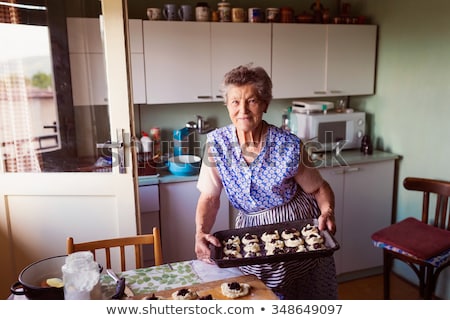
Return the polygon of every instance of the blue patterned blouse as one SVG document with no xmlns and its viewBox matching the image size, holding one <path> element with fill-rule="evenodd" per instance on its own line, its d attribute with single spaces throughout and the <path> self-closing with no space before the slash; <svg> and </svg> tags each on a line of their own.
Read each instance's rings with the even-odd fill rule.
<svg viewBox="0 0 450 320">
<path fill-rule="evenodd" d="M 284 130 L 272 125 L 269 126 L 266 142 L 260 153 L 251 164 L 247 164 L 242 155 L 242 150 L 237 138 L 235 126 L 231 124 L 225 127 L 220 128 L 208 134 L 207 141 L 212 156 L 216 162 L 219 174 L 230 201 L 235 208 L 244 212 L 255 212 L 269 209 L 284 204 L 293 198 L 297 190 L 297 183 L 293 180 L 299 166 L 300 154 L 300 138 Z"/>
</svg>

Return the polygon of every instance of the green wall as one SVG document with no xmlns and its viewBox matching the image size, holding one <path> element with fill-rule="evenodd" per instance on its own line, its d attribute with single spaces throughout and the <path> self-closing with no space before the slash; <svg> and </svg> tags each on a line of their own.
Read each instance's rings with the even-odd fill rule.
<svg viewBox="0 0 450 320">
<path fill-rule="evenodd" d="M 450 2 L 446 0 L 431 0 L 419 2 L 404 0 L 349 0 L 353 12 L 369 16 L 372 23 L 379 25 L 379 36 L 375 95 L 367 97 L 351 97 L 350 106 L 368 112 L 369 132 L 377 148 L 401 155 L 398 171 L 397 204 L 397 221 L 411 215 L 420 218 L 421 196 L 417 193 L 404 190 L 401 183 L 406 176 L 414 176 L 450 180 L 449 160 L 450 156 L 450 105 L 450 20 L 448 16 L 450 9 Z M 200 114 L 218 126 L 229 123 L 225 107 L 219 103 L 209 104 L 187 104 L 163 106 L 137 106 L 136 111 L 144 129 L 157 125 L 165 129 L 166 135 L 170 135 L 171 130 L 181 128 L 188 121 L 195 120 L 195 115 Z M 290 105 L 290 101 L 274 100 L 265 119 L 274 124 L 281 125 L 281 113 Z M 450 269 L 440 275 L 436 294 L 443 299 L 450 299 Z M 416 275 L 408 268 L 400 264 L 394 268 L 405 277 L 416 283 Z M 280 6 L 279 2 L 271 1 L 262 2 L 259 7 Z M 338 1 L 323 1 L 334 12 Z M 284 6 L 295 1 L 284 1 Z M 234 6 L 239 1 L 230 1 Z M 135 0 L 129 0 L 130 5 Z"/>
<path fill-rule="evenodd" d="M 370 114 L 372 137 L 379 147 L 400 155 L 398 178 L 397 220 L 401 220 L 410 214 L 420 219 L 421 197 L 417 192 L 405 191 L 401 183 L 406 176 L 414 176 L 450 180 L 449 160 L 450 156 L 450 128 L 449 124 L 450 114 L 450 41 L 450 20 L 448 16 L 450 4 L 447 0 L 432 0 L 417 2 L 402 0 L 389 1 L 385 0 L 354 1 L 354 6 L 372 17 L 372 21 L 379 26 L 378 66 L 377 70 L 376 95 L 362 99 L 353 99 L 354 105 Z M 437 291 L 438 296 L 445 299 L 450 299 L 450 269 L 440 275 Z M 416 282 L 415 274 L 403 265 L 395 266 L 403 275 Z"/>
</svg>

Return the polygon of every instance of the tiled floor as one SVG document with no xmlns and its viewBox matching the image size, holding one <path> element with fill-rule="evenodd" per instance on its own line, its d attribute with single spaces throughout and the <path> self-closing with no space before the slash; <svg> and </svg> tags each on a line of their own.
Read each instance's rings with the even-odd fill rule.
<svg viewBox="0 0 450 320">
<path fill-rule="evenodd" d="M 339 299 L 344 300 L 383 300 L 383 275 L 378 275 L 340 283 L 338 289 Z M 415 300 L 420 299 L 418 288 L 402 279 L 392 274 L 391 279 L 391 299 L 398 300 Z"/>
</svg>

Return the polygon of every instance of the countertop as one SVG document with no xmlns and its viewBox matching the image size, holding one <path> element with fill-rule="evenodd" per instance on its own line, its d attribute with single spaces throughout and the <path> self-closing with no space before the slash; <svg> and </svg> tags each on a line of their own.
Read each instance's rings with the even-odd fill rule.
<svg viewBox="0 0 450 320">
<path fill-rule="evenodd" d="M 354 150 L 348 150 L 342 151 L 339 156 L 330 152 L 324 153 L 323 157 L 313 162 L 319 168 L 330 167 L 345 166 L 382 161 L 395 160 L 400 158 L 400 156 L 392 153 L 376 150 L 374 150 L 372 155 L 365 155 L 359 151 L 359 148 Z M 162 183 L 171 183 L 191 181 L 198 181 L 198 175 L 188 176 L 177 176 L 172 174 L 166 169 L 159 169 L 157 175 L 149 176 L 139 176 L 138 180 L 139 182 L 139 186 L 154 185 Z"/>
</svg>

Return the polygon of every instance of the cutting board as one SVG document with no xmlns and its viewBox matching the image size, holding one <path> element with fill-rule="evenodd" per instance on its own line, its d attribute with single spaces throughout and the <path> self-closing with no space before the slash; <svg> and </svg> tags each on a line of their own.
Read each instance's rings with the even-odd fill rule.
<svg viewBox="0 0 450 320">
<path fill-rule="evenodd" d="M 248 275 L 244 276 L 241 276 L 225 279 L 182 287 L 158 292 L 155 292 L 155 296 L 161 297 L 164 299 L 172 299 L 172 293 L 182 288 L 188 288 L 196 292 L 201 297 L 211 294 L 214 300 L 233 300 L 223 295 L 220 287 L 222 283 L 226 282 L 228 283 L 233 282 L 246 283 L 251 286 L 250 294 L 246 296 L 238 298 L 240 300 L 278 300 L 278 298 L 263 282 L 253 275 Z M 137 295 L 131 298 L 134 299 L 143 299 L 147 296 L 151 296 L 153 294 L 145 294 L 143 295 Z"/>
</svg>

